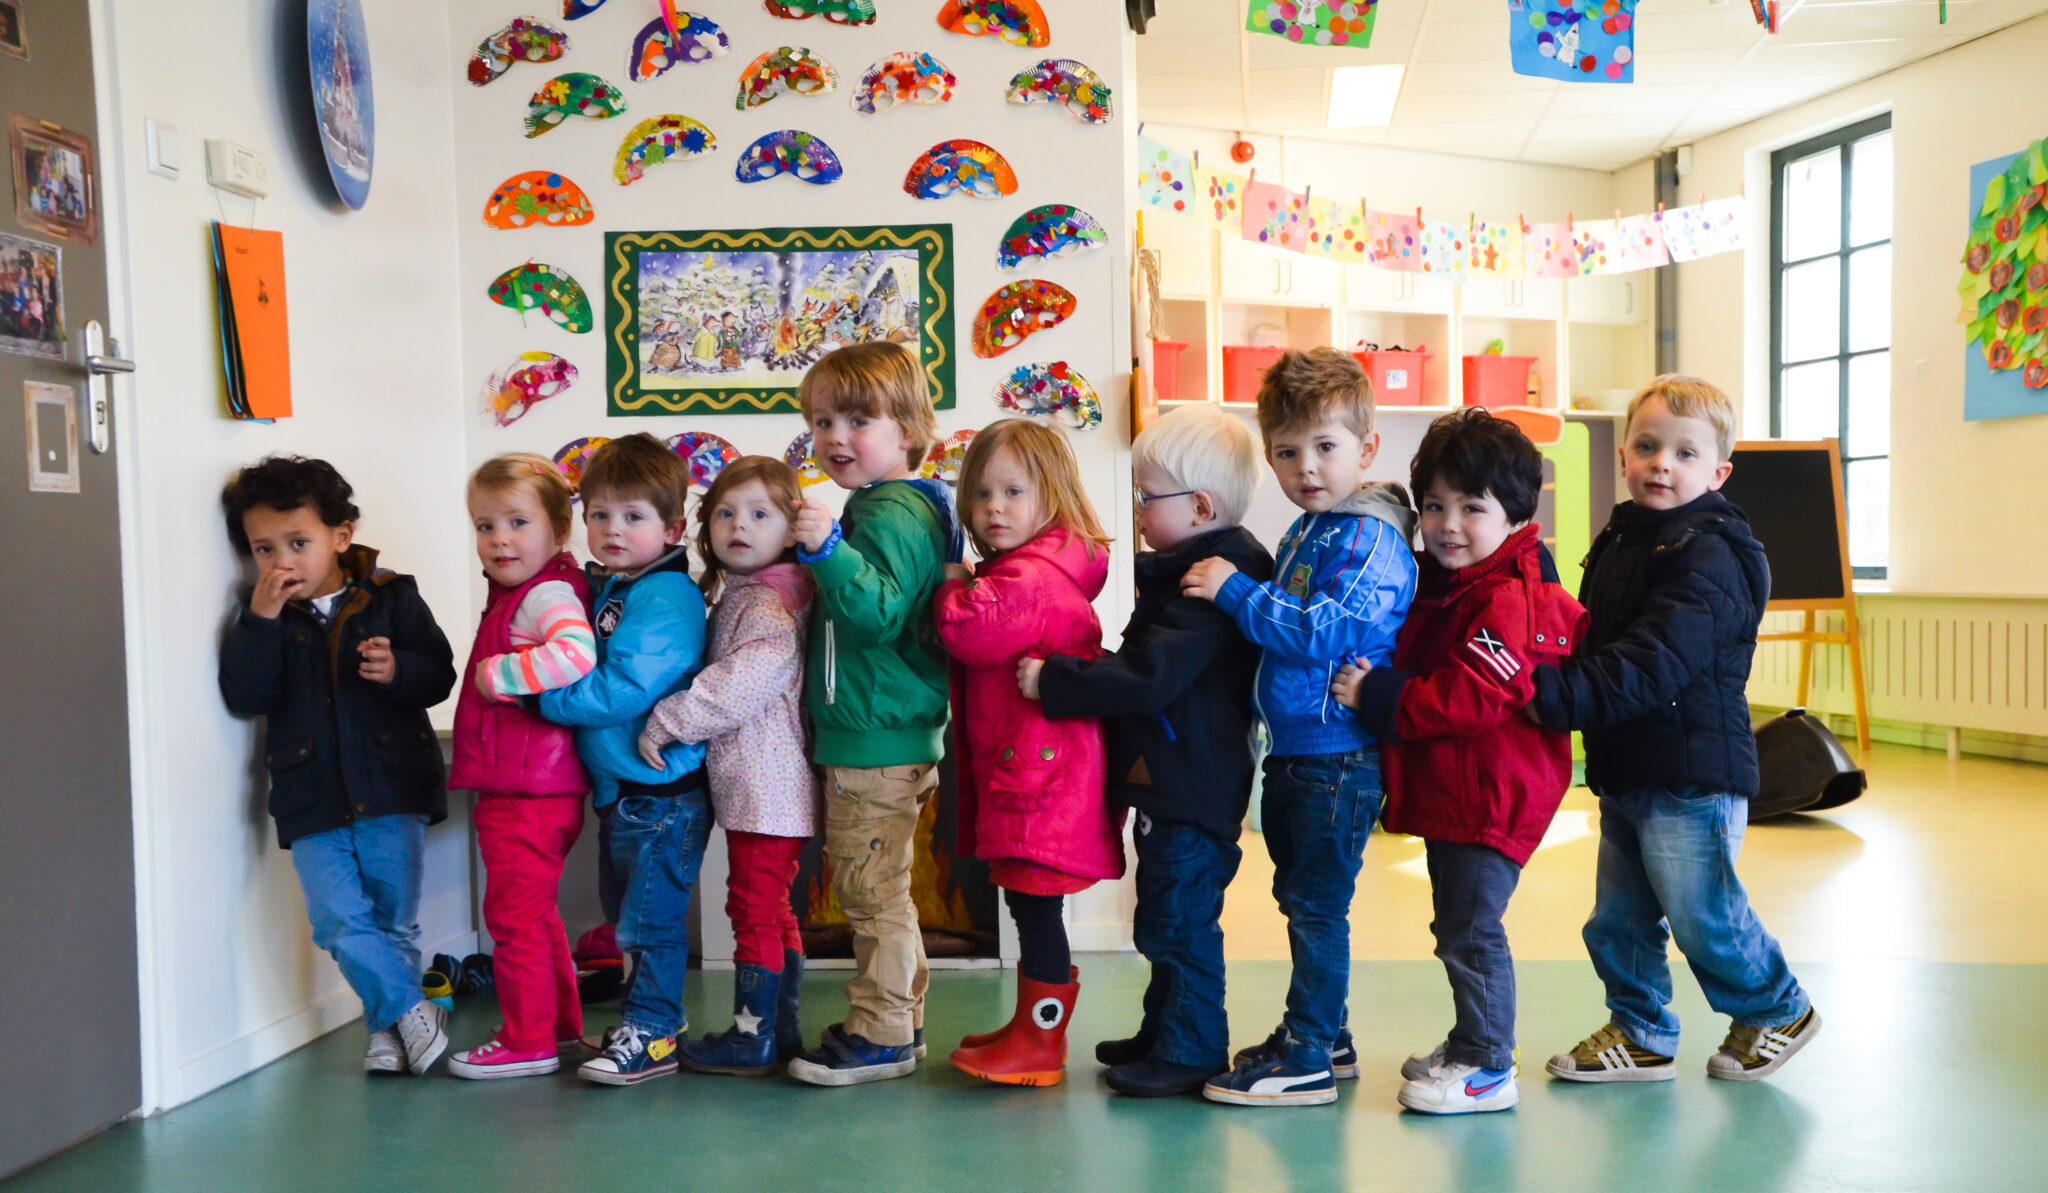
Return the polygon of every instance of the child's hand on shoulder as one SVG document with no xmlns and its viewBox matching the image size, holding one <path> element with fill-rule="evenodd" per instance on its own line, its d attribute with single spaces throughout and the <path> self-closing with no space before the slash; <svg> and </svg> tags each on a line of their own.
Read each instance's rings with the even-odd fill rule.
<svg viewBox="0 0 2048 1193">
<path fill-rule="evenodd" d="M 389 639 L 384 636 L 365 639 L 358 647 L 361 658 L 359 673 L 364 680 L 379 685 L 389 685 L 395 680 L 396 666 Z"/>
<path fill-rule="evenodd" d="M 1020 692 L 1025 698 L 1034 701 L 1041 700 L 1039 681 L 1045 660 L 1027 657 L 1020 660 L 1017 671 L 1017 679 Z"/>
<path fill-rule="evenodd" d="M 943 566 L 943 580 L 948 581 L 959 581 L 963 583 L 972 583 L 974 576 L 972 568 L 964 563 L 949 563 Z"/>
<path fill-rule="evenodd" d="M 1363 657 L 1359 657 L 1354 662 L 1345 664 L 1339 668 L 1330 686 L 1330 693 L 1341 703 L 1355 708 L 1358 704 L 1359 691 L 1365 678 L 1372 670 L 1371 664 Z"/>
<path fill-rule="evenodd" d="M 270 570 L 260 576 L 251 594 L 249 607 L 252 614 L 265 620 L 275 620 L 281 613 L 284 606 L 303 582 L 299 577 L 280 570 Z"/>
<path fill-rule="evenodd" d="M 808 498 L 795 504 L 794 511 L 793 529 L 800 544 L 807 553 L 815 554 L 830 537 L 834 519 L 828 507 L 820 499 Z"/>
<path fill-rule="evenodd" d="M 1189 568 L 1182 581 L 1183 595 L 1213 601 L 1229 577 L 1238 573 L 1238 569 L 1226 559 L 1213 556 L 1196 563 Z"/>
<path fill-rule="evenodd" d="M 662 754 L 662 750 L 668 739 L 664 736 L 657 737 L 654 724 L 651 720 L 639 736 L 637 744 L 639 754 L 646 763 L 655 770 L 665 770 L 665 760 Z"/>
</svg>

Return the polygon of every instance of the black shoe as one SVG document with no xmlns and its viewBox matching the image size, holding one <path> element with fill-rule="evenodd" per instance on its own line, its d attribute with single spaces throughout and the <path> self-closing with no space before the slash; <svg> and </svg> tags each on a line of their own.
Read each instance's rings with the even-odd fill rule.
<svg viewBox="0 0 2048 1193">
<path fill-rule="evenodd" d="M 1113 1091 L 1128 1096 L 1150 1098 L 1180 1096 L 1199 1093 L 1207 1081 L 1222 1072 L 1221 1068 L 1195 1065 L 1184 1065 L 1149 1055 L 1137 1061 L 1113 1066 L 1106 1075 L 1106 1082 Z"/>
<path fill-rule="evenodd" d="M 1137 1035 L 1123 1039 L 1101 1041 L 1095 1047 L 1094 1055 L 1098 1063 L 1112 1067 L 1132 1065 L 1150 1056 L 1156 1039 L 1142 1032 Z"/>
</svg>

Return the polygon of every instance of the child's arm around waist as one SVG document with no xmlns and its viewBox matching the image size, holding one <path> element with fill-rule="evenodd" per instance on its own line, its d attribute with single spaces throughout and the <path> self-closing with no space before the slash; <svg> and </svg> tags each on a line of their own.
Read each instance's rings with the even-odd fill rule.
<svg viewBox="0 0 2048 1193">
<path fill-rule="evenodd" d="M 572 685 L 596 668 L 594 633 L 581 601 L 567 582 L 557 580 L 538 584 L 526 593 L 514 617 L 514 629 L 540 637 L 539 645 L 483 659 L 478 664 L 479 678 L 493 698 L 506 699 Z"/>
<path fill-rule="evenodd" d="M 705 638 L 705 610 L 701 593 L 693 582 L 677 573 L 661 573 L 638 580 L 629 592 L 619 624 L 608 640 L 605 660 L 575 685 L 543 692 L 539 697 L 541 714 L 549 720 L 564 725 L 594 727 L 621 724 L 643 717 L 671 686 L 701 659 Z"/>
<path fill-rule="evenodd" d="M 1446 664 L 1417 675 L 1389 667 L 1371 669 L 1361 678 L 1355 704 L 1363 724 L 1380 739 L 1409 741 L 1477 737 L 1510 722 L 1534 696 L 1536 668 L 1531 650 L 1527 597 L 1520 589 L 1505 586 L 1458 629 L 1459 642 Z M 1337 682 L 1347 682 L 1348 670 Z"/>
<path fill-rule="evenodd" d="M 1125 637 L 1116 652 L 1090 660 L 1060 655 L 1050 656 L 1038 676 L 1038 691 L 1045 716 L 1055 719 L 1096 718 L 1159 713 L 1191 687 L 1231 642 L 1241 638 L 1234 620 L 1213 604 L 1184 596 L 1165 605 L 1156 619 Z"/>
<path fill-rule="evenodd" d="M 457 681 L 452 649 L 410 576 L 400 576 L 383 585 L 381 594 L 391 602 L 389 645 L 395 671 L 389 684 L 371 684 L 371 689 L 387 701 L 424 710 L 445 701 Z M 354 666 L 354 660 L 343 659 L 343 666 Z"/>
<path fill-rule="evenodd" d="M 878 642 L 893 641 L 910 626 L 913 618 L 922 613 L 923 596 L 934 587 L 940 565 L 927 524 L 903 506 L 893 502 L 875 502 L 863 510 L 852 532 L 835 542 L 827 541 L 825 555 L 801 554 L 819 588 L 818 598 L 829 617 L 867 639 Z M 923 497 L 911 495 L 906 500 L 924 501 Z"/>
<path fill-rule="evenodd" d="M 801 688 L 802 658 L 797 621 L 772 591 L 757 587 L 746 594 L 728 637 L 721 639 L 722 651 L 693 678 L 691 686 L 657 703 L 649 715 L 644 734 L 657 746 L 673 741 L 703 742 L 741 728 L 769 708 L 778 699 Z"/>
<path fill-rule="evenodd" d="M 1384 521 L 1366 516 L 1324 554 L 1316 556 L 1308 594 L 1298 597 L 1286 592 L 1284 576 L 1262 584 L 1241 573 L 1230 574 L 1212 598 L 1252 643 L 1294 662 L 1327 662 L 1359 653 L 1383 658 L 1392 648 L 1399 623 L 1413 592 L 1415 570 L 1410 546 Z M 1294 557 L 1297 564 L 1310 549 L 1306 548 Z"/>
</svg>

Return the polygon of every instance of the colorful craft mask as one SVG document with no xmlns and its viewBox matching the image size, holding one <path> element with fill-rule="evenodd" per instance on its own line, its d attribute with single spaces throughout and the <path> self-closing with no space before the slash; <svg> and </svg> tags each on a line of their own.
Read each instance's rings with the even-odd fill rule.
<svg viewBox="0 0 2048 1193">
<path fill-rule="evenodd" d="M 957 485 L 964 465 L 965 452 L 977 432 L 971 428 L 957 431 L 942 442 L 935 444 L 926 457 L 919 470 L 919 475 L 927 479 L 936 479 L 950 485 Z"/>
<path fill-rule="evenodd" d="M 716 148 L 716 136 L 704 125 L 684 115 L 665 114 L 641 122 L 627 134 L 616 156 L 614 176 L 621 185 L 628 185 L 643 177 L 646 168 L 671 160 L 685 160 L 701 156 Z"/>
<path fill-rule="evenodd" d="M 902 51 L 872 65 L 865 74 L 852 99 L 852 105 L 859 113 L 871 115 L 900 103 L 940 104 L 950 101 L 958 80 L 953 72 L 929 53 Z"/>
<path fill-rule="evenodd" d="M 743 72 L 735 102 L 735 108 L 742 111 L 763 105 L 783 94 L 813 95 L 835 90 L 838 85 L 837 72 L 832 66 L 807 48 L 785 46 L 758 56 Z"/>
<path fill-rule="evenodd" d="M 536 351 L 521 354 L 492 373 L 484 387 L 483 400 L 485 417 L 500 426 L 507 426 L 524 416 L 535 404 L 565 391 L 576 379 L 578 371 L 569 361 L 552 353 Z"/>
<path fill-rule="evenodd" d="M 658 17 L 641 30 L 632 43 L 628 74 L 632 81 L 645 82 L 661 75 L 679 63 L 702 63 L 729 53 L 729 39 L 718 24 L 696 13 L 678 12 L 677 36 L 672 36 L 664 19 Z"/>
<path fill-rule="evenodd" d="M 762 182 L 786 172 L 807 183 L 826 185 L 837 182 L 844 172 L 837 155 L 823 139 L 802 130 L 786 129 L 765 134 L 749 145 L 741 154 L 734 174 L 740 182 Z"/>
<path fill-rule="evenodd" d="M 487 37 L 473 54 L 468 67 L 468 79 L 475 86 L 485 86 L 507 72 L 515 62 L 547 62 L 560 59 L 569 47 L 567 33 L 534 17 L 516 17 L 506 26 Z"/>
<path fill-rule="evenodd" d="M 1094 218 L 1077 207 L 1061 204 L 1051 204 L 1032 209 L 1010 225 L 999 244 L 998 263 L 1002 269 L 1015 269 L 1032 257 L 1050 258 L 1086 252 L 1101 247 L 1107 240 L 1106 233 Z"/>
<path fill-rule="evenodd" d="M 693 489 L 707 490 L 723 468 L 739 459 L 741 454 L 734 445 L 713 433 L 694 431 L 684 431 L 668 438 L 665 442 L 688 465 Z"/>
<path fill-rule="evenodd" d="M 1055 283 L 1041 279 L 1027 279 L 1011 283 L 999 289 L 982 304 L 974 322 L 972 347 L 978 357 L 993 358 L 1013 349 L 1034 333 L 1053 327 L 1072 315 L 1078 302 L 1074 294 Z"/>
<path fill-rule="evenodd" d="M 829 479 L 815 458 L 813 447 L 813 434 L 806 430 L 793 439 L 784 454 L 784 461 L 798 473 L 800 487 L 806 489 Z"/>
<path fill-rule="evenodd" d="M 496 189 L 486 205 L 485 222 L 493 227 L 511 229 L 542 225 L 567 226 L 589 223 L 594 219 L 594 210 L 588 197 L 579 186 L 560 173 L 538 170 L 525 172 L 509 178 Z"/>
<path fill-rule="evenodd" d="M 1018 366 L 995 390 L 998 407 L 1019 415 L 1055 419 L 1077 430 L 1088 430 L 1100 425 L 1102 418 L 1100 402 L 1092 386 L 1079 372 L 1062 360 L 1049 363 Z"/>
<path fill-rule="evenodd" d="M 937 15 L 937 23 L 950 31 L 971 36 L 996 36 L 1009 43 L 1021 46 L 1043 47 L 1050 42 L 1049 23 L 1037 0 L 947 0 Z"/>
<path fill-rule="evenodd" d="M 578 72 L 562 75 L 550 80 L 532 96 L 525 121 L 526 137 L 533 138 L 550 131 L 567 118 L 577 116 L 593 119 L 606 119 L 623 114 L 627 108 L 623 95 L 616 87 L 594 74 Z"/>
<path fill-rule="evenodd" d="M 586 292 L 575 279 L 559 266 L 530 262 L 502 273 L 490 286 L 487 295 L 497 304 L 520 312 L 523 320 L 526 311 L 538 311 L 568 332 L 579 334 L 590 331 L 593 325 L 592 308 Z"/>
<path fill-rule="evenodd" d="M 765 6 L 772 15 L 784 19 L 799 20 L 822 15 L 831 23 L 849 25 L 866 25 L 876 21 L 876 11 L 873 0 L 765 0 Z"/>
<path fill-rule="evenodd" d="M 1073 59 L 1047 59 L 1013 77 L 1007 93 L 1008 102 L 1020 104 L 1054 102 L 1064 107 L 1075 117 L 1086 122 L 1099 124 L 1108 122 L 1112 114 L 1112 89 L 1089 67 Z"/>
<path fill-rule="evenodd" d="M 573 490 L 580 490 L 580 481 L 591 456 L 602 446 L 610 441 L 609 437 L 586 437 L 570 441 L 557 451 L 552 458 L 556 466 Z"/>
<path fill-rule="evenodd" d="M 605 4 L 606 0 L 563 0 L 564 18 L 570 20 L 575 20 L 594 12 Z"/>
<path fill-rule="evenodd" d="M 1512 70 L 1521 75 L 1567 81 L 1628 84 L 1632 82 L 1634 0 L 1510 0 L 1510 53 Z"/>
<path fill-rule="evenodd" d="M 906 192 L 919 199 L 941 199 L 961 190 L 977 198 L 995 199 L 1014 193 L 1017 188 L 1017 179 L 1009 163 L 993 148 L 975 140 L 955 139 L 933 146 L 915 162 L 906 177 L 904 187 Z"/>
</svg>

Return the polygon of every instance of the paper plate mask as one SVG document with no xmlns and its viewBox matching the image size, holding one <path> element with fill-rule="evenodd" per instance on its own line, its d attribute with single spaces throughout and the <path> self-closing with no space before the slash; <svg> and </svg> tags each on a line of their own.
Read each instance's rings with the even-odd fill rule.
<svg viewBox="0 0 2048 1193">
<path fill-rule="evenodd" d="M 606 0 L 564 0 L 563 5 L 565 19 L 575 20 L 590 14 L 603 6 Z"/>
<path fill-rule="evenodd" d="M 919 470 L 919 476 L 929 479 L 936 479 L 948 484 L 957 485 L 964 465 L 965 452 L 977 432 L 973 429 L 965 429 L 956 432 L 941 443 L 935 444 L 926 457 Z"/>
<path fill-rule="evenodd" d="M 615 160 L 614 176 L 621 185 L 628 185 L 643 177 L 646 168 L 672 160 L 686 160 L 701 156 L 716 148 L 716 137 L 705 125 L 686 116 L 675 114 L 664 114 L 641 122 L 630 131 L 622 143 Z"/>
<path fill-rule="evenodd" d="M 672 37 L 664 19 L 658 17 L 642 29 L 632 44 L 628 75 L 633 82 L 645 82 L 661 75 L 680 62 L 701 63 L 729 53 L 729 39 L 718 24 L 696 13 L 677 12 L 679 39 Z"/>
<path fill-rule="evenodd" d="M 684 459 L 689 469 L 692 487 L 706 491 L 721 470 L 741 457 L 736 447 L 726 440 L 710 432 L 685 431 L 664 440 L 674 453 Z"/>
<path fill-rule="evenodd" d="M 973 325 L 973 349 L 978 357 L 993 358 L 1011 350 L 1032 334 L 1053 327 L 1072 315 L 1077 305 L 1076 297 L 1069 291 L 1055 283 L 1041 279 L 1028 279 L 1011 283 L 998 290 L 983 303 Z"/>
<path fill-rule="evenodd" d="M 529 262 L 502 273 L 489 287 L 488 294 L 493 302 L 519 312 L 538 311 L 565 330 L 577 334 L 588 332 L 593 326 L 592 309 L 586 292 L 574 278 L 558 267 L 541 263 Z"/>
<path fill-rule="evenodd" d="M 996 389 L 996 401 L 1002 409 L 1025 416 L 1053 419 L 1077 430 L 1091 429 L 1101 424 L 1102 412 L 1096 392 L 1086 379 L 1063 360 L 1049 363 L 1019 366 Z"/>
<path fill-rule="evenodd" d="M 508 24 L 485 39 L 472 56 L 468 68 L 468 81 L 477 86 L 487 85 L 508 71 L 515 62 L 547 62 L 560 59 L 569 47 L 568 35 L 563 31 L 535 17 L 516 17 Z"/>
<path fill-rule="evenodd" d="M 821 15 L 832 23 L 850 25 L 866 25 L 876 21 L 876 11 L 873 0 L 765 0 L 765 6 L 772 15 L 785 19 L 799 20 Z"/>
<path fill-rule="evenodd" d="M 536 351 L 524 353 L 503 365 L 491 374 L 484 387 L 483 404 L 486 419 L 506 427 L 521 418 L 537 403 L 565 391 L 576 379 L 578 371 L 569 361 L 552 353 Z"/>
<path fill-rule="evenodd" d="M 761 136 L 743 151 L 735 168 L 735 177 L 743 183 L 762 182 L 786 172 L 807 183 L 825 185 L 838 181 L 844 171 L 835 151 L 821 138 L 802 130 L 784 129 Z"/>
<path fill-rule="evenodd" d="M 829 479 L 816 460 L 813 449 L 813 434 L 806 430 L 793 440 L 784 453 L 784 461 L 798 473 L 801 488 L 806 489 Z"/>
<path fill-rule="evenodd" d="M 1047 59 L 1013 77 L 1007 92 L 1007 101 L 1019 104 L 1058 103 L 1076 118 L 1091 123 L 1099 124 L 1108 122 L 1112 114 L 1112 89 L 1089 67 L 1072 59 Z"/>
<path fill-rule="evenodd" d="M 1017 179 L 1010 165 L 999 152 L 980 142 L 967 139 L 955 139 L 935 145 L 915 162 L 906 177 L 904 187 L 906 192 L 920 199 L 943 199 L 959 190 L 979 198 L 994 199 L 1014 193 L 1017 188 Z"/>
<path fill-rule="evenodd" d="M 627 108 L 623 95 L 616 87 L 594 74 L 578 72 L 562 75 L 550 80 L 532 96 L 525 121 L 525 136 L 532 139 L 549 131 L 571 116 L 593 119 L 606 119 L 623 114 Z"/>
<path fill-rule="evenodd" d="M 929 53 L 902 51 L 876 63 L 868 69 L 852 99 L 852 105 L 859 113 L 872 115 L 901 103 L 939 104 L 950 101 L 958 80 L 953 72 Z"/>
<path fill-rule="evenodd" d="M 735 108 L 742 111 L 763 105 L 783 94 L 810 95 L 821 94 L 838 88 L 838 77 L 834 68 L 807 48 L 785 46 L 759 56 L 743 71 L 735 101 Z"/>
<path fill-rule="evenodd" d="M 996 36 L 1009 43 L 1021 46 L 1041 47 L 1049 43 L 1049 22 L 1036 0 L 948 0 L 937 14 L 937 23 L 950 31 L 972 36 Z"/>
<path fill-rule="evenodd" d="M 513 229 L 540 225 L 567 226 L 588 223 L 594 219 L 594 210 L 585 192 L 565 176 L 551 171 L 528 171 L 508 179 L 495 190 L 486 206 L 485 222 L 494 228 Z"/>
<path fill-rule="evenodd" d="M 1077 207 L 1061 204 L 1053 204 L 1032 209 L 1010 225 L 999 244 L 998 265 L 1005 269 L 1015 269 L 1032 257 L 1051 258 L 1066 255 L 1075 255 L 1101 247 L 1107 241 L 1106 233 L 1094 218 Z"/>
<path fill-rule="evenodd" d="M 609 437 L 587 437 L 573 440 L 562 447 L 552 457 L 554 463 L 573 489 L 580 489 L 580 480 L 591 455 L 599 448 L 610 441 Z"/>
</svg>

